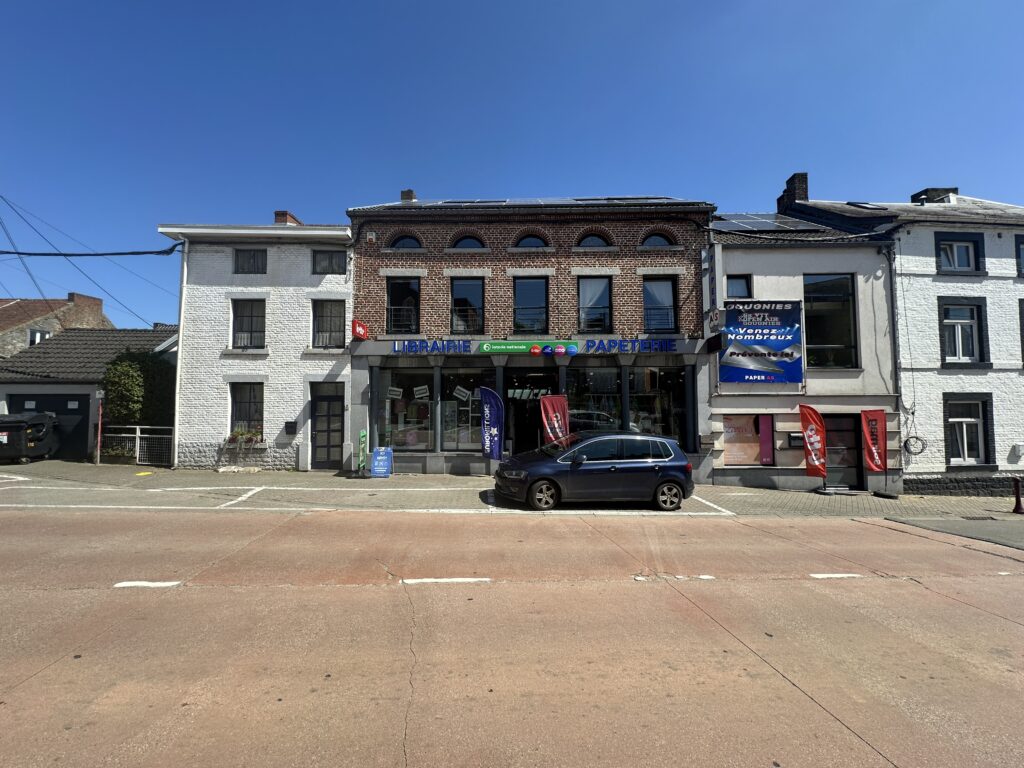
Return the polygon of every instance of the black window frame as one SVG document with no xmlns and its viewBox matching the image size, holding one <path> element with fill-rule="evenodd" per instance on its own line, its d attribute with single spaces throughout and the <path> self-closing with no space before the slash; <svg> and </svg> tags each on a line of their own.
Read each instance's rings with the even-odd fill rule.
<svg viewBox="0 0 1024 768">
<path fill-rule="evenodd" d="M 1018 277 L 1024 277 L 1024 234 L 1018 234 L 1014 236 L 1014 247 L 1017 270 Z"/>
<path fill-rule="evenodd" d="M 806 273 L 802 274 L 803 286 L 803 308 L 804 316 L 803 320 L 804 330 L 805 368 L 819 370 L 858 370 L 860 366 L 857 289 L 857 275 L 853 273 L 838 272 L 840 273 Z M 816 344 L 810 343 L 810 329 L 807 319 L 808 298 L 807 293 L 807 277 L 845 277 L 849 279 L 850 291 L 850 310 L 851 344 L 847 346 L 840 345 Z M 837 347 L 847 348 L 851 350 L 851 360 L 849 365 L 827 365 L 823 366 L 811 364 L 811 349 L 835 348 Z"/>
<path fill-rule="evenodd" d="M 232 434 L 240 431 L 251 432 L 258 432 L 261 440 L 264 436 L 264 420 L 265 388 L 263 382 L 231 382 L 229 386 L 231 407 L 230 420 L 230 430 Z M 239 412 L 243 406 L 249 411 L 247 419 L 239 418 Z M 238 427 L 239 423 L 244 423 L 245 427 Z M 254 428 L 255 424 L 259 428 Z M 245 395 L 244 399 L 241 394 Z"/>
<path fill-rule="evenodd" d="M 453 276 L 450 280 L 450 331 L 452 335 L 466 335 L 483 334 L 485 325 L 486 286 L 484 277 L 474 276 Z M 462 283 L 479 283 L 480 297 L 478 316 L 479 321 L 477 326 L 463 330 L 456 330 L 457 309 L 455 305 L 455 287 L 457 282 Z"/>
<path fill-rule="evenodd" d="M 547 335 L 550 327 L 550 313 L 549 309 L 550 293 L 550 284 L 548 276 L 526 275 L 513 277 L 513 335 Z M 544 323 L 542 329 L 532 328 L 518 331 L 517 320 L 520 310 L 533 310 L 541 308 L 536 306 L 520 307 L 518 299 L 519 287 L 523 281 L 533 281 L 540 280 L 544 282 Z"/>
<path fill-rule="evenodd" d="M 346 301 L 338 299 L 313 299 L 311 303 L 312 317 L 312 332 L 311 347 L 317 349 L 343 349 L 347 346 L 346 321 Z M 327 330 L 321 330 L 320 325 L 323 319 L 329 320 L 328 324 L 337 327 Z M 328 308 L 331 310 L 324 319 L 317 310 Z M 326 343 L 318 343 L 318 336 L 327 335 Z M 340 308 L 340 323 L 338 312 Z"/>
<path fill-rule="evenodd" d="M 518 248 L 546 248 L 550 246 L 549 241 L 540 235 L 533 233 L 524 235 L 518 239 L 513 247 Z M 523 241 L 531 239 L 531 238 L 540 241 L 541 245 L 523 245 Z"/>
<path fill-rule="evenodd" d="M 940 368 L 953 370 L 960 369 L 990 369 L 994 366 L 991 361 L 987 317 L 987 299 L 983 297 L 951 296 L 937 296 L 937 310 L 939 334 Z M 978 336 L 977 351 L 978 360 L 974 362 L 947 362 L 944 344 L 944 309 L 952 306 L 969 306 L 975 309 Z"/>
<path fill-rule="evenodd" d="M 670 282 L 672 299 L 671 310 L 671 328 L 656 328 L 649 323 L 648 310 L 663 309 L 663 307 L 648 307 L 646 303 L 646 293 L 644 289 L 642 297 L 644 317 L 644 332 L 650 334 L 673 334 L 678 333 L 679 324 L 678 317 L 679 312 L 678 293 L 678 282 L 675 275 L 649 275 L 643 277 L 643 287 L 649 282 Z"/>
<path fill-rule="evenodd" d="M 469 234 L 461 235 L 450 247 L 454 250 L 485 250 L 487 247 L 483 240 L 475 235 Z M 476 243 L 475 245 L 462 245 L 467 241 L 472 241 Z"/>
<path fill-rule="evenodd" d="M 727 274 L 725 278 L 726 299 L 749 300 L 753 298 L 752 283 L 752 276 L 749 272 L 745 274 Z M 731 280 L 744 280 L 746 287 L 746 296 L 734 296 L 729 289 L 729 284 Z"/>
<path fill-rule="evenodd" d="M 670 248 L 676 246 L 676 241 L 666 233 L 659 231 L 648 233 L 641 242 L 640 247 L 647 248 Z M 650 244 L 650 240 L 654 238 L 660 238 L 666 242 L 663 243 Z"/>
<path fill-rule="evenodd" d="M 577 311 L 578 329 L 580 334 L 613 334 L 613 284 L 612 277 L 608 275 L 578 275 L 577 280 Z M 604 280 L 607 286 L 608 305 L 596 305 L 584 307 L 581 302 L 581 285 L 584 280 Z M 585 327 L 584 316 L 584 309 L 605 310 L 607 319 L 603 327 L 595 329 Z"/>
<path fill-rule="evenodd" d="M 268 253 L 266 248 L 235 248 L 233 251 L 233 274 L 267 274 L 267 269 Z"/>
<path fill-rule="evenodd" d="M 412 275 L 408 276 L 390 276 L 386 278 L 386 333 L 401 335 L 418 335 L 420 331 L 422 298 L 422 281 L 420 276 Z M 395 330 L 394 315 L 396 309 L 407 309 L 403 307 L 392 307 L 391 296 L 392 285 L 401 282 L 415 282 L 416 286 L 415 317 L 411 329 L 404 328 Z"/>
<path fill-rule="evenodd" d="M 984 246 L 984 233 L 946 232 L 935 231 L 934 236 L 936 274 L 940 275 L 963 276 L 987 276 Z M 941 253 L 941 244 L 955 242 L 971 243 L 974 248 L 974 269 L 968 270 L 947 269 L 942 266 Z"/>
<path fill-rule="evenodd" d="M 399 234 L 393 238 L 390 242 L 389 248 L 395 250 L 419 250 L 423 249 L 422 241 L 417 236 L 409 234 Z M 410 241 L 416 244 L 414 245 L 403 244 Z"/>
<path fill-rule="evenodd" d="M 52 331 L 40 328 L 28 328 L 28 346 L 30 347 L 40 343 L 53 336 Z"/>
<path fill-rule="evenodd" d="M 311 270 L 312 274 L 341 274 L 343 275 L 347 273 L 347 251 L 343 250 L 329 249 L 313 249 L 312 256 Z M 325 256 L 329 256 L 328 263 L 328 267 L 335 267 L 335 260 L 341 269 L 329 268 L 325 270 L 318 269 L 318 257 Z"/>
<path fill-rule="evenodd" d="M 231 349 L 266 349 L 266 299 L 248 299 L 236 298 L 231 300 L 232 326 Z M 250 343 L 258 339 L 259 343 L 239 344 L 240 334 L 248 334 Z M 252 311 L 257 307 L 261 308 L 260 312 Z M 258 330 L 255 326 L 261 326 Z M 258 318 L 260 322 L 256 322 Z"/>
<path fill-rule="evenodd" d="M 602 234 L 595 232 L 589 232 L 580 237 L 576 245 L 577 248 L 605 248 L 612 247 L 612 243 Z M 601 245 L 585 244 L 585 241 L 591 238 L 596 238 L 600 240 L 602 244 Z"/>
<path fill-rule="evenodd" d="M 944 441 L 946 472 L 992 471 L 997 470 L 993 399 L 992 393 L 962 392 L 942 392 L 943 412 L 942 426 Z M 983 457 L 979 463 L 952 463 L 952 444 L 949 426 L 950 410 L 949 405 L 953 402 L 977 402 L 981 404 L 981 422 Z"/>
</svg>

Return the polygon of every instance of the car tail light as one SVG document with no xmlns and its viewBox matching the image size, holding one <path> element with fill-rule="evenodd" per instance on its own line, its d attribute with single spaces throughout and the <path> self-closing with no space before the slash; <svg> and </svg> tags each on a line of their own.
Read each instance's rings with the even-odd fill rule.
<svg viewBox="0 0 1024 768">
<path fill-rule="evenodd" d="M 685 470 L 687 474 L 691 474 L 692 472 L 692 464 L 688 462 L 685 466 Z"/>
</svg>

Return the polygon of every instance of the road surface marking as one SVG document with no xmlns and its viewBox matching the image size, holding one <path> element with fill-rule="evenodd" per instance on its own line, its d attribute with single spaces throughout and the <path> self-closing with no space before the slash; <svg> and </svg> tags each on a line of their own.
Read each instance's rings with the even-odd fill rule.
<svg viewBox="0 0 1024 768">
<path fill-rule="evenodd" d="M 1011 572 L 998 572 L 997 575 L 1003 576 L 1007 576 L 1012 575 Z"/>
<path fill-rule="evenodd" d="M 114 588 L 169 588 L 178 586 L 182 583 L 178 581 L 154 582 L 156 581 L 125 581 L 114 584 Z"/>
<path fill-rule="evenodd" d="M 445 583 L 453 583 L 457 584 L 470 583 L 489 583 L 492 579 L 485 577 L 450 577 L 448 578 L 420 578 L 402 579 L 400 583 L 407 584 L 422 584 Z"/>
<path fill-rule="evenodd" d="M 858 578 L 862 578 L 864 574 L 849 573 L 815 574 L 811 573 L 809 577 L 816 579 L 835 579 Z"/>
<path fill-rule="evenodd" d="M 223 509 L 248 499 L 257 493 L 266 489 L 263 487 L 255 487 L 233 500 L 220 504 L 217 508 Z"/>
<path fill-rule="evenodd" d="M 715 577 L 711 575 L 701 574 L 703 575 L 699 575 L 695 578 L 702 580 L 715 580 Z"/>
<path fill-rule="evenodd" d="M 29 478 L 21 476 L 6 474 L 0 474 L 0 482 L 14 482 L 25 481 L 29 480 Z"/>
<path fill-rule="evenodd" d="M 696 495 L 692 495 L 691 498 L 696 500 L 714 509 L 719 511 L 721 514 L 734 517 L 735 513 L 715 504 L 704 499 Z"/>
</svg>

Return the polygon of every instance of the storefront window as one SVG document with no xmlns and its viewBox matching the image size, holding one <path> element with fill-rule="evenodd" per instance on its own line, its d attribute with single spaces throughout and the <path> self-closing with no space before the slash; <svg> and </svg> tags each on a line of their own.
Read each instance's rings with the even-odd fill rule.
<svg viewBox="0 0 1024 768">
<path fill-rule="evenodd" d="M 569 411 L 570 427 L 573 431 L 588 430 L 621 430 L 621 404 L 622 400 L 620 370 L 618 366 L 611 367 L 575 368 L 570 366 L 567 370 L 566 389 Z"/>
<path fill-rule="evenodd" d="M 434 443 L 433 426 L 433 371 L 429 369 L 381 369 L 379 401 L 381 405 L 381 412 L 378 421 L 378 444 L 383 447 L 391 447 L 396 451 L 424 451 L 433 450 Z"/>
<path fill-rule="evenodd" d="M 774 434 L 773 417 L 769 415 L 725 415 L 723 419 L 724 425 L 724 464 L 729 465 L 774 465 Z"/>
<path fill-rule="evenodd" d="M 442 449 L 448 451 L 480 451 L 481 445 L 480 387 L 485 386 L 493 389 L 495 385 L 495 369 L 465 369 L 444 370 L 442 377 Z"/>
<path fill-rule="evenodd" d="M 656 434 L 681 440 L 684 401 L 683 388 L 684 373 L 682 368 L 668 367 L 632 367 L 630 371 L 630 430 Z"/>
</svg>

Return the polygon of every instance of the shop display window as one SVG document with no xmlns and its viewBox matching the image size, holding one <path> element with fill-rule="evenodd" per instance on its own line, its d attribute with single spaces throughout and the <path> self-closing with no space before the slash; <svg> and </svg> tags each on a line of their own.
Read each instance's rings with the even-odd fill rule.
<svg viewBox="0 0 1024 768">
<path fill-rule="evenodd" d="M 630 430 L 660 435 L 677 439 L 681 439 L 684 408 L 684 395 L 683 391 L 684 369 L 677 367 L 632 367 L 630 371 Z"/>
<path fill-rule="evenodd" d="M 574 368 L 570 366 L 567 370 L 566 389 L 569 411 L 571 431 L 592 430 L 620 430 L 622 425 L 621 405 L 622 399 L 620 370 L 618 366 L 612 367 Z M 631 425 L 635 432 L 640 430 Z"/>
<path fill-rule="evenodd" d="M 391 447 L 396 451 L 433 451 L 434 441 L 433 371 L 429 369 L 383 369 L 380 376 L 381 388 L 379 397 L 380 411 L 378 422 L 378 444 L 383 447 Z"/>
<path fill-rule="evenodd" d="M 444 370 L 442 374 L 442 396 L 441 403 L 442 425 L 442 449 L 446 451 L 479 451 L 481 446 L 480 386 L 495 388 L 495 372 L 493 368 L 485 369 L 466 369 Z"/>
</svg>

